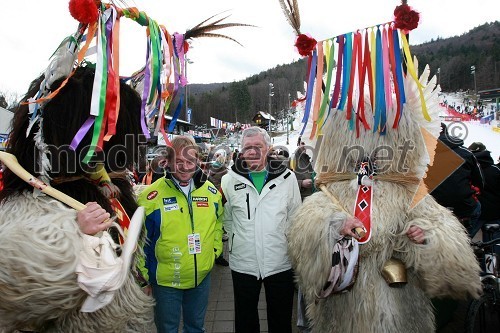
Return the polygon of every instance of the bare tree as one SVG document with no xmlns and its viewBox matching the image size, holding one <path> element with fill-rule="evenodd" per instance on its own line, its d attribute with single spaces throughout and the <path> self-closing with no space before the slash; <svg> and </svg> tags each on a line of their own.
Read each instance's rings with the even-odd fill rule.
<svg viewBox="0 0 500 333">
<path fill-rule="evenodd" d="M 19 101 L 19 95 L 16 93 L 8 91 L 0 91 L 0 107 L 2 107 L 11 110 L 15 108 L 18 105 Z"/>
</svg>

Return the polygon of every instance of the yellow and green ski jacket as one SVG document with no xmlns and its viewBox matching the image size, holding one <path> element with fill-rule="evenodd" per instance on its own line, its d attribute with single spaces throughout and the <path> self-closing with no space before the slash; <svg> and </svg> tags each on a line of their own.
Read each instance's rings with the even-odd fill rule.
<svg viewBox="0 0 500 333">
<path fill-rule="evenodd" d="M 215 260 L 222 252 L 222 229 L 223 215 L 222 196 L 213 184 L 206 179 L 206 175 L 199 169 L 193 177 L 194 187 L 187 197 L 169 174 L 150 185 L 139 195 L 138 204 L 144 207 L 146 215 L 145 224 L 147 235 L 147 240 L 144 246 L 145 258 L 140 264 L 140 271 L 149 283 L 180 289 L 186 289 L 193 288 L 199 285 L 212 269 Z M 191 234 L 191 241 L 194 235 L 200 239 L 195 247 L 201 246 L 201 253 L 190 254 L 188 240 Z"/>
</svg>

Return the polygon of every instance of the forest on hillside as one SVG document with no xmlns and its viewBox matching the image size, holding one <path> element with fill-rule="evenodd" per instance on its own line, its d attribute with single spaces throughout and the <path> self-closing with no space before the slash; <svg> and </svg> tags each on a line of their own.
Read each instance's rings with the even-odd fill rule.
<svg viewBox="0 0 500 333">
<path fill-rule="evenodd" d="M 439 38 L 423 44 L 412 46 L 411 50 L 414 55 L 418 57 L 420 64 L 429 64 L 432 73 L 436 75 L 439 68 L 439 82 L 443 91 L 450 92 L 461 90 L 473 90 L 477 87 L 477 91 L 492 89 L 500 87 L 500 21 L 497 21 L 479 26 L 462 35 L 444 39 Z M 475 66 L 475 79 L 472 73 L 471 66 Z"/>
<path fill-rule="evenodd" d="M 279 117 L 277 113 L 289 108 L 289 104 L 296 98 L 297 91 L 303 91 L 307 64 L 305 58 L 296 62 L 285 65 L 279 65 L 272 69 L 254 75 L 244 80 L 227 83 L 189 85 L 189 96 L 188 105 L 193 111 L 193 117 L 192 122 L 198 124 L 210 124 L 210 116 L 226 121 L 246 123 L 250 122 L 257 111 L 269 112 L 270 107 L 273 117 Z M 269 82 L 274 85 L 270 90 Z M 270 92 L 273 96 L 269 98 Z"/>
<path fill-rule="evenodd" d="M 290 64 L 280 65 L 252 76 L 244 80 L 230 83 L 198 84 L 188 85 L 189 95 L 188 105 L 193 111 L 192 122 L 196 124 L 210 124 L 210 116 L 226 121 L 246 123 L 259 111 L 269 112 L 269 101 L 271 101 L 271 112 L 274 117 L 279 118 L 289 106 L 289 93 L 291 100 L 295 99 L 297 90 L 303 92 L 307 63 L 304 58 Z M 431 71 L 431 76 L 437 74 L 439 82 L 443 91 L 475 90 L 479 91 L 500 87 L 500 21 L 479 26 L 462 35 L 444 39 L 439 37 L 426 43 L 411 46 L 411 52 L 418 58 L 420 65 L 429 64 Z M 273 96 L 269 100 L 269 83 L 273 83 Z M 475 66 L 475 78 L 471 71 L 471 66 Z"/>
</svg>

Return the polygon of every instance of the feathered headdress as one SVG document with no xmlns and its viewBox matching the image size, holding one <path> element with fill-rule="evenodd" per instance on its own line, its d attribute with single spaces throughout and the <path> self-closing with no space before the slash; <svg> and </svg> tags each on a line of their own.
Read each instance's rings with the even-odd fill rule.
<svg viewBox="0 0 500 333">
<path fill-rule="evenodd" d="M 333 108 L 344 112 L 351 130 L 356 130 L 358 137 L 362 128 L 385 134 L 388 127 L 397 128 L 406 100 L 403 78 L 407 72 L 415 81 L 419 88 L 422 109 L 425 119 L 429 119 L 423 93 L 423 87 L 418 79 L 409 48 L 407 34 L 409 30 L 416 28 L 419 20 L 419 14 L 408 6 L 405 0 L 394 12 L 394 21 L 380 24 L 317 42 L 314 38 L 300 32 L 300 18 L 297 0 L 279 0 L 286 18 L 297 36 L 295 44 L 300 55 L 308 57 L 307 84 L 302 135 L 311 116 L 313 124 L 311 134 L 311 139 L 321 132 L 321 128 Z M 389 111 L 394 111 L 396 115 L 391 125 L 387 123 Z M 370 126 L 367 120 L 367 112 L 371 112 L 375 122 Z M 369 94 L 369 103 L 365 104 L 365 93 Z M 396 94 L 396 102 L 392 103 L 392 94 Z"/>
<path fill-rule="evenodd" d="M 296 3 L 280 0 L 285 16 L 298 36 L 296 44 L 305 45 L 300 54 L 308 57 L 307 83 L 305 101 L 302 136 L 306 128 L 310 129 L 310 139 L 314 139 L 325 131 L 316 162 L 316 167 L 321 167 L 344 158 L 342 147 L 361 147 L 371 153 L 381 147 L 392 145 L 400 146 L 409 140 L 420 144 L 408 162 L 415 177 L 420 180 L 424 177 L 427 165 L 432 163 L 439 123 L 431 120 L 431 116 L 437 120 L 437 95 L 440 90 L 435 78 L 429 79 L 429 67 L 424 68 L 419 78 L 418 63 L 411 55 L 408 40 L 408 32 L 418 26 L 419 14 L 408 6 L 407 1 L 396 7 L 392 21 L 357 30 L 318 42 L 311 38 L 301 37 L 299 19 L 294 19 L 292 12 L 298 18 L 298 7 Z M 418 189 L 416 198 L 425 193 L 422 186 Z M 373 137 L 370 132 L 380 134 Z M 352 136 L 348 131 L 356 132 Z"/>
<path fill-rule="evenodd" d="M 96 149 L 101 148 L 104 141 L 108 141 L 116 132 L 116 124 L 120 107 L 119 81 L 130 81 L 137 87 L 142 98 L 141 114 L 143 134 L 149 138 L 149 127 L 154 127 L 155 135 L 160 131 L 168 143 L 164 127 L 164 116 L 170 109 L 175 110 L 169 129 L 172 130 L 182 107 L 182 95 L 177 106 L 171 105 L 174 98 L 187 82 L 185 75 L 185 54 L 190 49 L 187 40 L 203 37 L 220 37 L 232 40 L 239 44 L 235 39 L 212 31 L 235 26 L 251 26 L 246 24 L 232 23 L 220 23 L 229 16 L 218 19 L 212 23 L 207 23 L 213 16 L 197 25 L 183 34 L 176 33 L 170 34 L 164 26 L 159 24 L 145 13 L 134 7 L 121 8 L 114 3 L 106 3 L 96 0 L 70 0 L 69 5 L 70 14 L 79 22 L 77 32 L 64 40 L 53 55 L 52 60 L 45 73 L 45 77 L 37 94 L 29 99 L 31 118 L 28 134 L 36 120 L 40 119 L 41 110 L 44 104 L 56 95 L 63 87 L 76 68 L 87 63 L 86 57 L 95 55 L 95 77 L 89 117 L 75 136 L 71 144 L 71 149 L 76 149 L 87 133 L 92 130 L 92 140 L 91 147 L 83 161 L 88 164 Z M 147 53 L 145 66 L 130 77 L 124 78 L 119 76 L 119 29 L 122 16 L 131 19 L 147 29 Z M 59 88 L 53 91 L 51 86 L 54 81 L 61 78 L 66 78 Z M 95 48 L 88 47 L 95 40 Z M 39 135 L 41 143 L 44 135 Z"/>
</svg>

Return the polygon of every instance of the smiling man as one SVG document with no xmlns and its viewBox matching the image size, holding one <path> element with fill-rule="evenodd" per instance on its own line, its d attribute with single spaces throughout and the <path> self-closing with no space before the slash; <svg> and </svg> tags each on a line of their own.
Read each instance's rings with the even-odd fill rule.
<svg viewBox="0 0 500 333">
<path fill-rule="evenodd" d="M 190 137 L 178 136 L 172 140 L 172 151 L 169 155 L 169 169 L 166 176 L 156 181 L 141 193 L 138 203 L 146 209 L 146 225 L 148 241 L 144 248 L 146 259 L 141 271 L 149 283 L 145 288 L 146 293 L 152 293 L 156 301 L 155 312 L 155 321 L 159 333 L 177 333 L 182 312 L 185 332 L 203 332 L 210 286 L 210 273 L 216 259 L 222 252 L 222 197 L 220 193 L 198 166 L 198 147 Z"/>
<path fill-rule="evenodd" d="M 235 327 L 237 333 L 252 332 L 260 332 L 259 318 L 257 307 L 261 288 L 264 283 L 266 295 L 268 327 L 268 332 L 291 332 L 291 324 L 294 289 L 293 274 L 287 252 L 287 244 L 285 232 L 292 214 L 301 203 L 300 193 L 294 173 L 283 165 L 282 161 L 269 158 L 268 153 L 271 147 L 271 139 L 266 131 L 258 127 L 251 127 L 242 132 L 242 150 L 231 169 L 222 179 L 222 190 L 226 200 L 225 207 L 224 226 L 229 236 L 229 261 L 232 275 L 235 303 Z"/>
</svg>

